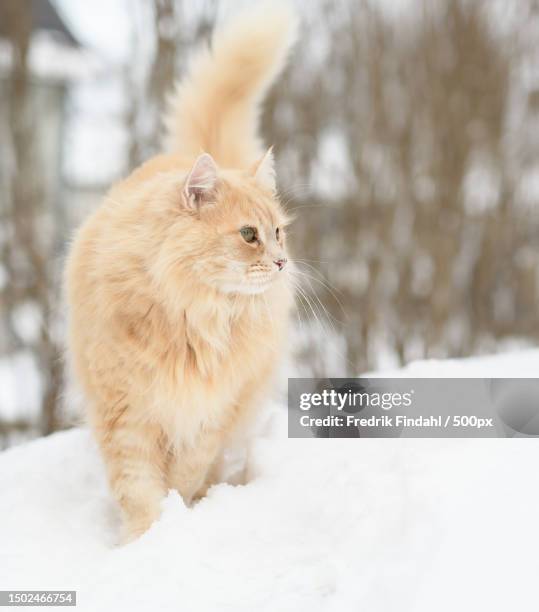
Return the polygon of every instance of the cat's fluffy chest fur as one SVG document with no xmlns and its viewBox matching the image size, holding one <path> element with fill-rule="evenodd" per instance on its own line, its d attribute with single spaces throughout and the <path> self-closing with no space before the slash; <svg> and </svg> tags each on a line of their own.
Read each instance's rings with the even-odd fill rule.
<svg viewBox="0 0 539 612">
<path fill-rule="evenodd" d="M 179 320 L 167 326 L 170 341 L 165 348 L 162 344 L 149 349 L 155 356 L 153 367 L 153 384 L 150 388 L 144 410 L 150 406 L 154 417 L 162 423 L 172 439 L 175 435 L 183 441 L 195 441 L 200 427 L 225 427 L 230 416 L 228 412 L 241 403 L 241 395 L 247 389 L 265 379 L 283 351 L 287 322 L 286 315 L 291 306 L 291 294 L 287 286 L 278 286 L 261 296 L 218 296 L 220 303 L 216 306 L 216 296 L 209 290 L 207 300 L 186 308 Z M 148 317 L 160 318 L 159 308 L 155 306 Z M 151 327 L 161 326 L 162 322 L 156 320 L 150 323 Z M 260 396 L 268 389 L 263 387 L 258 392 Z"/>
</svg>

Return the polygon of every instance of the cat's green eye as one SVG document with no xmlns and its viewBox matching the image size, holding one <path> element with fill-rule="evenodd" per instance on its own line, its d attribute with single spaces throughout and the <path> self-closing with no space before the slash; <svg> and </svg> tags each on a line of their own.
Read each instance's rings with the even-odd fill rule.
<svg viewBox="0 0 539 612">
<path fill-rule="evenodd" d="M 257 237 L 257 232 L 256 228 L 250 226 L 246 226 L 242 228 L 241 227 L 240 232 L 244 240 L 248 243 L 252 243 L 256 241 Z"/>
</svg>

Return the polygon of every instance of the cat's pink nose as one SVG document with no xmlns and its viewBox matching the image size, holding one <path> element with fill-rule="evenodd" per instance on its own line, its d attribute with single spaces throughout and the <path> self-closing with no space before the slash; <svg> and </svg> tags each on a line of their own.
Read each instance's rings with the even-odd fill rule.
<svg viewBox="0 0 539 612">
<path fill-rule="evenodd" d="M 287 262 L 287 259 L 283 258 L 275 260 L 274 261 L 275 264 L 278 268 L 280 272 L 284 267 Z"/>
</svg>

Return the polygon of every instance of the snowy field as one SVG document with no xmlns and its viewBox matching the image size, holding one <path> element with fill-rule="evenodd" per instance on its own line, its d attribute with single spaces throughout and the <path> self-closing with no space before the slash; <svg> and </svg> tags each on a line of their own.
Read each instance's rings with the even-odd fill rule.
<svg viewBox="0 0 539 612">
<path fill-rule="evenodd" d="M 74 429 L 9 450 L 0 455 L 0 589 L 77 589 L 77 609 L 91 611 L 294 611 L 460 611 L 537 610 L 536 567 L 539 547 L 537 466 L 539 451 L 536 440 L 513 439 L 467 440 L 371 439 L 287 440 L 285 411 L 275 407 L 265 432 L 254 444 L 250 457 L 251 480 L 247 486 L 219 485 L 210 490 L 208 497 L 191 509 L 185 508 L 174 492 L 164 502 L 162 519 L 141 539 L 125 547 L 117 547 L 118 517 L 107 490 L 102 466 L 88 431 Z M 536 377 L 539 370 L 539 350 L 515 354 L 458 361 L 416 363 L 397 373 L 406 376 Z"/>
</svg>

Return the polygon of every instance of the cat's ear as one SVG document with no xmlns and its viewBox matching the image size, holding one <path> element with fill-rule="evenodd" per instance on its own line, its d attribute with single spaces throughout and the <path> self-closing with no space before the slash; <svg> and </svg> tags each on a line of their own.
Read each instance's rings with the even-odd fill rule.
<svg viewBox="0 0 539 612">
<path fill-rule="evenodd" d="M 215 187 L 217 180 L 217 167 L 211 155 L 204 153 L 198 157 L 185 180 L 182 191 L 182 200 L 185 208 L 194 212 L 198 211 L 203 205 L 213 200 Z"/>
<path fill-rule="evenodd" d="M 273 147 L 270 147 L 263 157 L 252 167 L 251 172 L 255 179 L 261 187 L 274 193 L 276 190 L 275 162 L 274 163 Z"/>
</svg>

